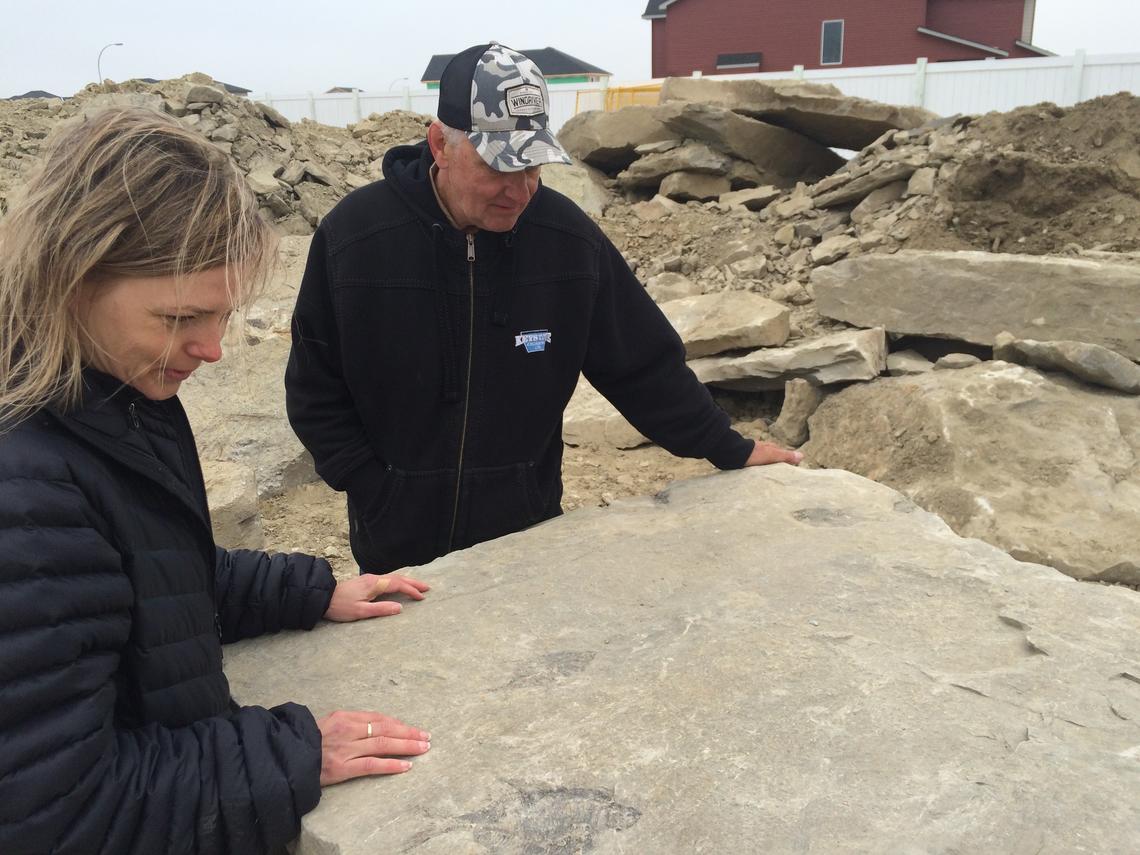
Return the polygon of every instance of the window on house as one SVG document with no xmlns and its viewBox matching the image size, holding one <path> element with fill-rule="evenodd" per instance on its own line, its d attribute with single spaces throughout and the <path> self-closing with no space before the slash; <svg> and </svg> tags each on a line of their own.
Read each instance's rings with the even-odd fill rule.
<svg viewBox="0 0 1140 855">
<path fill-rule="evenodd" d="M 821 47 L 821 65 L 837 65 L 843 63 L 843 46 L 844 20 L 829 20 L 822 23 Z"/>
<path fill-rule="evenodd" d="M 716 60 L 716 66 L 718 70 L 743 72 L 744 71 L 758 71 L 762 61 L 762 52 L 742 53 L 718 54 Z"/>
</svg>

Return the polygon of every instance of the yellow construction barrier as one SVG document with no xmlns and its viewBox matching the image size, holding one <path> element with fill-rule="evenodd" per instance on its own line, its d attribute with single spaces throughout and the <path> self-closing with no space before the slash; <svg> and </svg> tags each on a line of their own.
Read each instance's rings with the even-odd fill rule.
<svg viewBox="0 0 1140 855">
<path fill-rule="evenodd" d="M 615 111 L 630 105 L 654 106 L 658 105 L 661 83 L 639 85 L 590 90 L 579 90 L 576 95 L 575 114 L 590 110 L 598 110 Z"/>
</svg>

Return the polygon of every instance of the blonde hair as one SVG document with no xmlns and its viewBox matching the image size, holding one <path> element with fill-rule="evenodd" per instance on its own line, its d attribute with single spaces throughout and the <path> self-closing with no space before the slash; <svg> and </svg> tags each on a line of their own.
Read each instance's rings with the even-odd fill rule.
<svg viewBox="0 0 1140 855">
<path fill-rule="evenodd" d="M 0 221 L 0 432 L 47 405 L 73 407 L 82 397 L 83 333 L 75 308 L 80 289 L 119 277 L 181 277 L 220 267 L 227 269 L 227 284 L 236 307 L 254 300 L 275 257 L 275 240 L 240 172 L 226 154 L 167 115 L 143 108 L 114 108 L 92 113 L 58 130 L 8 215 Z"/>
</svg>

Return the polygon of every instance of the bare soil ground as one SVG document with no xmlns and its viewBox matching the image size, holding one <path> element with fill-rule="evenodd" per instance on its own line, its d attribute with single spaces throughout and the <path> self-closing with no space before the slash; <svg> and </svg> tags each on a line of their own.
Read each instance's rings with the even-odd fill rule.
<svg viewBox="0 0 1140 855">
<path fill-rule="evenodd" d="M 564 492 L 562 506 L 565 512 L 583 507 L 604 506 L 622 498 L 655 494 L 675 481 L 712 474 L 717 470 L 706 461 L 675 457 L 655 445 L 628 450 L 566 446 L 564 450 L 563 467 Z M 339 577 L 350 577 L 358 572 L 349 547 L 344 496 L 317 482 L 293 489 L 262 504 L 261 511 L 267 547 L 272 550 L 308 552 L 326 557 Z M 778 414 L 780 395 L 750 396 L 717 393 L 717 401 L 732 417 L 735 428 L 745 436 L 770 440 L 766 427 Z"/>
</svg>

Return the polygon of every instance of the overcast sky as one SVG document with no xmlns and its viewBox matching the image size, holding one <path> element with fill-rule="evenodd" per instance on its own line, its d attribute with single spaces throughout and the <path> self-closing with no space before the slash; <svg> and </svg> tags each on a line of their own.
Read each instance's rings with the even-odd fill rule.
<svg viewBox="0 0 1140 855">
<path fill-rule="evenodd" d="M 467 46 L 494 39 L 521 50 L 551 46 L 613 72 L 616 82 L 648 79 L 650 72 L 650 23 L 641 19 L 646 0 L 576 0 L 572 2 L 480 3 L 475 0 L 434 0 L 395 3 L 390 0 L 196 0 L 182 5 L 152 0 L 0 0 L 0 98 L 38 88 L 68 96 L 95 79 L 99 49 L 109 42 L 124 42 L 103 52 L 102 75 L 117 81 L 135 77 L 171 78 L 196 70 L 253 90 L 254 95 L 322 92 L 333 86 L 357 86 L 371 91 L 403 88 L 406 78 L 416 87 L 432 53 L 455 53 Z M 1135 0 L 1038 0 L 1034 43 L 1063 55 L 1080 47 L 1097 54 L 1135 52 L 1140 28 L 1140 3 Z"/>
</svg>

